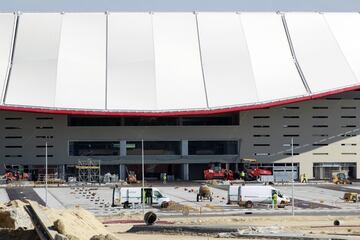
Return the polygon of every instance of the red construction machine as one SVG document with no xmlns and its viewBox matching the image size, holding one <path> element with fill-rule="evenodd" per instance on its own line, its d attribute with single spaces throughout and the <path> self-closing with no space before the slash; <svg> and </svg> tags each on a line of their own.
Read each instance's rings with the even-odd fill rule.
<svg viewBox="0 0 360 240">
<path fill-rule="evenodd" d="M 261 177 L 262 176 L 266 176 L 273 175 L 272 170 L 270 169 L 265 168 L 261 168 L 259 167 L 259 163 L 254 159 L 241 159 L 241 167 L 246 174 L 245 179 L 248 180 L 255 180 Z"/>
<path fill-rule="evenodd" d="M 204 172 L 204 179 L 207 180 L 219 179 L 224 180 L 232 180 L 234 179 L 234 175 L 232 170 L 225 169 L 221 167 L 221 163 L 213 163 L 209 169 L 205 169 Z"/>
<path fill-rule="evenodd" d="M 4 179 L 6 179 L 6 183 L 12 182 L 13 181 L 24 180 L 28 180 L 29 178 L 29 174 L 25 172 L 23 167 L 19 165 L 12 165 L 8 166 L 5 166 L 5 174 L 1 177 Z"/>
</svg>

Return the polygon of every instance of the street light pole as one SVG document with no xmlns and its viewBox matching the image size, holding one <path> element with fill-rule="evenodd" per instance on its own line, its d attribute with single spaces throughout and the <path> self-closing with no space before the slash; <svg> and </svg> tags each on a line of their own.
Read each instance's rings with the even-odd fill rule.
<svg viewBox="0 0 360 240">
<path fill-rule="evenodd" d="M 48 204 L 48 144 L 46 140 L 45 147 L 45 205 L 47 208 Z"/>
<path fill-rule="evenodd" d="M 292 185 L 292 216 L 294 216 L 294 163 L 293 159 L 294 151 L 294 147 L 293 138 L 291 138 L 291 160 L 292 172 L 291 170 L 292 176 L 291 175 Z"/>
<path fill-rule="evenodd" d="M 144 141 L 142 138 L 142 152 L 141 150 L 142 154 L 142 201 L 143 215 L 145 215 L 145 197 L 144 182 L 144 171 L 145 173 L 144 166 Z"/>
</svg>

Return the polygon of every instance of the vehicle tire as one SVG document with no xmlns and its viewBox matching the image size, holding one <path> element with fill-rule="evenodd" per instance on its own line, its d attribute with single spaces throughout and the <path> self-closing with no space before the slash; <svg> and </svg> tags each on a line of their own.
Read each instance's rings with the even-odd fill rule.
<svg viewBox="0 0 360 240">
<path fill-rule="evenodd" d="M 281 201 L 281 202 L 278 206 L 278 208 L 285 208 L 285 202 Z"/>
<path fill-rule="evenodd" d="M 197 202 L 199 202 L 200 196 L 201 195 L 197 194 L 197 199 L 196 197 Z"/>
<path fill-rule="evenodd" d="M 160 207 L 163 208 L 168 208 L 170 204 L 168 203 L 170 202 L 162 202 Z"/>
<path fill-rule="evenodd" d="M 249 201 L 248 200 L 245 204 L 245 208 L 253 208 L 253 202 Z"/>
</svg>

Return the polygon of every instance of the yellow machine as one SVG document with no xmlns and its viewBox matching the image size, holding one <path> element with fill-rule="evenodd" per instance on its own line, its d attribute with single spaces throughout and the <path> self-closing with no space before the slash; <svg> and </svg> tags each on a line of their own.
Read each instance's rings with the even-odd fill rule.
<svg viewBox="0 0 360 240">
<path fill-rule="evenodd" d="M 336 184 L 352 184 L 352 182 L 348 179 L 347 172 L 345 171 L 335 171 L 333 172 L 332 173 L 332 182 Z"/>
<path fill-rule="evenodd" d="M 344 195 L 343 199 L 347 202 L 354 202 L 354 203 L 360 200 L 357 193 L 351 192 L 346 192 Z"/>
</svg>

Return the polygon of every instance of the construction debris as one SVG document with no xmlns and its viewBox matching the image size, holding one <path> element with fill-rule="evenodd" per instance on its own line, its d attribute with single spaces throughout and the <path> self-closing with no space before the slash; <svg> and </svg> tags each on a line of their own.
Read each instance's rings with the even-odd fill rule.
<svg viewBox="0 0 360 240">
<path fill-rule="evenodd" d="M 63 209 L 55 209 L 43 207 L 32 201 L 22 201 L 16 200 L 0 206 L 0 227 L 1 239 L 8 240 L 17 239 L 14 235 L 12 231 L 25 230 L 30 231 L 33 235 L 35 232 L 35 228 L 33 222 L 35 218 L 42 222 L 41 224 L 52 238 L 50 239 L 63 240 L 86 240 L 93 239 L 116 240 L 105 228 L 102 223 L 97 220 L 93 214 L 81 208 Z M 36 235 L 29 238 L 23 235 L 19 239 L 37 239 Z M 3 234 L 4 228 L 10 234 Z M 32 208 L 32 212 L 28 210 Z"/>
<path fill-rule="evenodd" d="M 0 228 L 5 228 L 14 230 L 21 229 L 26 230 L 30 230 L 34 229 L 34 227 L 24 207 L 27 204 L 23 202 L 18 200 L 13 200 L 4 205 L 0 205 Z"/>
</svg>

